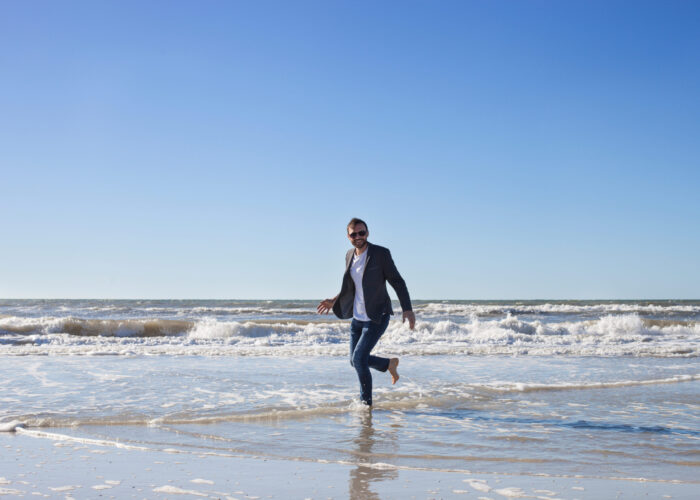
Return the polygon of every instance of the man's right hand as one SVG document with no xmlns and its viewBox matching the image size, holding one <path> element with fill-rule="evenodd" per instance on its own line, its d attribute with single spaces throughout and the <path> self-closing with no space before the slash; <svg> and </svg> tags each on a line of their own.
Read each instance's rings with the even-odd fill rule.
<svg viewBox="0 0 700 500">
<path fill-rule="evenodd" d="M 336 299 L 335 298 L 333 299 L 326 299 L 320 302 L 318 306 L 317 307 L 317 312 L 320 314 L 328 314 L 332 308 L 334 304 Z"/>
</svg>

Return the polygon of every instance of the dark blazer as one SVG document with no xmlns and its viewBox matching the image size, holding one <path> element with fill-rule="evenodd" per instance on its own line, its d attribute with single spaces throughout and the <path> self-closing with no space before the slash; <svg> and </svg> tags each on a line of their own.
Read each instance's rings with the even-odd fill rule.
<svg viewBox="0 0 700 500">
<path fill-rule="evenodd" d="M 407 311 L 412 310 L 409 294 L 405 283 L 395 265 L 388 249 L 368 242 L 367 256 L 362 282 L 365 304 L 367 315 L 373 322 L 379 322 L 383 314 L 393 314 L 390 298 L 387 291 L 386 282 L 388 281 L 397 293 L 402 310 Z M 354 282 L 350 274 L 350 267 L 355 249 L 348 250 L 346 257 L 346 267 L 339 296 L 333 306 L 333 311 L 338 318 L 349 319 L 353 317 L 355 290 Z"/>
</svg>

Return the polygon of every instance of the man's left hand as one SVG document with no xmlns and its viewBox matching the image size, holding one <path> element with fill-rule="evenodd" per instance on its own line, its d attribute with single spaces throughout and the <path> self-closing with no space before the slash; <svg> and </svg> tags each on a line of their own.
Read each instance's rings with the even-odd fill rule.
<svg viewBox="0 0 700 500">
<path fill-rule="evenodd" d="M 403 317 L 402 322 L 403 324 L 408 318 L 409 324 L 409 328 L 414 331 L 415 321 L 415 315 L 413 311 L 404 311 L 402 317 Z"/>
</svg>

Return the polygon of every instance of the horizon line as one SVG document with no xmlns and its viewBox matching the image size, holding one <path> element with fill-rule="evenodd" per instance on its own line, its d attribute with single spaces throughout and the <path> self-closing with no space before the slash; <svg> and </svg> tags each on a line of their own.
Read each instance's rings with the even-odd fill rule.
<svg viewBox="0 0 700 500">
<path fill-rule="evenodd" d="M 0 297 L 0 300 L 108 300 L 121 301 L 132 300 L 171 301 L 287 301 L 304 301 L 323 300 L 316 298 L 191 298 L 177 298 L 117 297 Z M 485 299 L 463 298 L 432 298 L 428 299 L 420 298 L 415 298 L 411 301 L 429 302 L 427 301 L 470 301 L 477 302 L 500 301 L 611 301 L 615 300 L 622 301 L 700 301 L 700 298 L 621 298 L 617 297 L 609 298 L 551 298 L 493 298 Z M 395 302 L 399 302 L 396 298 L 391 300 Z"/>
</svg>

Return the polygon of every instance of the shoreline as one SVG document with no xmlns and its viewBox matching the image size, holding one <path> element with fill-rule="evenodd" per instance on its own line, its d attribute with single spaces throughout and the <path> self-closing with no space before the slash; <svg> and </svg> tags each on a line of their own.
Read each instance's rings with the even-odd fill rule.
<svg viewBox="0 0 700 500">
<path fill-rule="evenodd" d="M 78 498 L 90 498 L 98 495 L 115 498 L 173 498 L 192 497 L 254 500 L 264 498 L 354 498 L 358 499 L 389 498 L 536 498 L 552 500 L 556 498 L 660 498 L 689 499 L 694 497 L 700 482 L 626 477 L 548 474 L 545 470 L 528 474 L 394 466 L 380 462 L 345 462 L 293 457 L 286 459 L 257 456 L 246 456 L 177 449 L 141 449 L 118 447 L 106 442 L 94 443 L 31 436 L 21 433 L 0 433 L 1 459 L 0 495 Z M 118 434 L 128 435 L 131 427 L 123 426 Z"/>
</svg>

